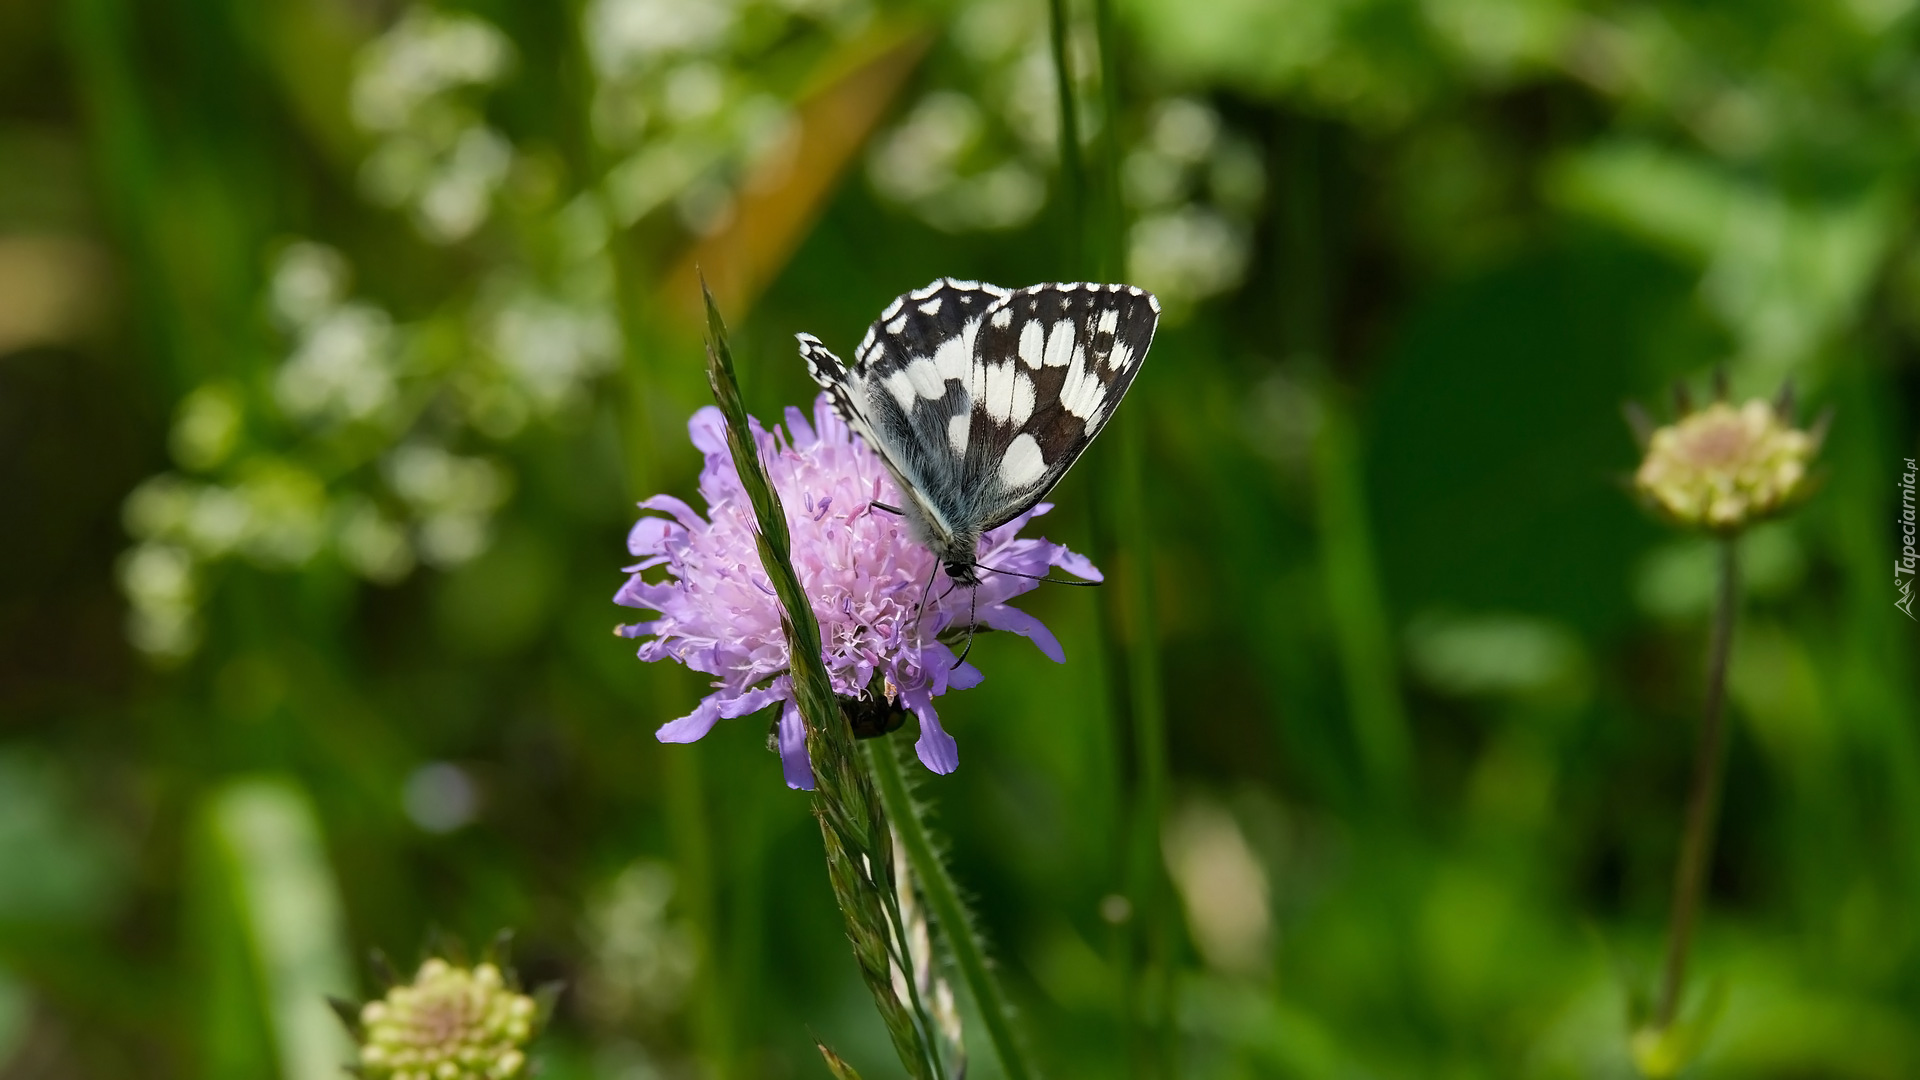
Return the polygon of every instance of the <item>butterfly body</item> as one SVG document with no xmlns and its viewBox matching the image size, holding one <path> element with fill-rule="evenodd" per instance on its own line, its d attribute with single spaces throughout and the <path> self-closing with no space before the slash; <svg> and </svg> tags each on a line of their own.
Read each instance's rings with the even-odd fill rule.
<svg viewBox="0 0 1920 1080">
<path fill-rule="evenodd" d="M 882 458 L 907 500 L 902 509 L 917 540 L 937 556 L 956 585 L 978 584 L 977 546 L 984 533 L 1030 510 L 1056 484 L 1110 418 L 1148 352 L 1159 316 L 1158 300 L 1141 289 L 1119 284 L 1054 283 L 1012 291 L 983 283 L 943 279 L 895 299 L 869 329 L 848 365 L 811 335 L 799 334 L 800 352 L 851 428 Z"/>
</svg>

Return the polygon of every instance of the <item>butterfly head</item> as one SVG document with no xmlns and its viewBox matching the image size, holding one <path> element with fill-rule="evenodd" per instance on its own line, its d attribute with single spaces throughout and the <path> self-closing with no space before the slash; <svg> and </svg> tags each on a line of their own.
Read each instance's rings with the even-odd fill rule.
<svg viewBox="0 0 1920 1080">
<path fill-rule="evenodd" d="M 958 587 L 976 587 L 980 582 L 977 565 L 970 557 L 964 561 L 957 558 L 948 558 L 943 560 L 947 576 Z"/>
</svg>

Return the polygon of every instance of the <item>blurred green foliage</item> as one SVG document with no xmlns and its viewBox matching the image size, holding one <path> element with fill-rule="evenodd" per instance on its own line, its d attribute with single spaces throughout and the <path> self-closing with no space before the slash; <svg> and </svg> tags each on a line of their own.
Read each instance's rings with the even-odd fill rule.
<svg viewBox="0 0 1920 1080">
<path fill-rule="evenodd" d="M 697 260 L 726 302 L 748 406 L 765 419 L 814 395 L 790 340 L 803 329 L 844 350 L 890 297 L 944 274 L 1017 285 L 1074 274 L 1045 6 L 1037 0 L 603 0 L 405 5 L 390 0 L 66 0 L 0 7 L 0 484 L 9 505 L 0 587 L 0 1077 L 319 1076 L 342 1046 L 321 1001 L 377 946 L 408 966 L 434 926 L 474 942 L 512 926 L 528 981 L 569 984 L 539 1056 L 555 1078 L 817 1076 L 816 1035 L 873 1077 L 889 1059 L 834 910 L 806 800 L 784 789 L 759 720 L 727 721 L 697 747 L 652 741 L 702 691 L 682 670 L 640 664 L 608 631 L 635 499 L 694 490 L 685 419 L 707 398 L 686 288 Z M 987 683 L 944 704 L 963 768 L 921 783 L 1046 1074 L 1149 1075 L 1129 986 L 1146 932 L 1174 941 L 1164 1014 L 1182 1077 L 1618 1077 L 1658 958 L 1700 690 L 1711 554 L 1647 521 L 1621 489 L 1635 452 L 1617 408 L 1725 364 L 1743 397 L 1794 379 L 1805 401 L 1836 408 L 1822 491 L 1802 512 L 1747 539 L 1749 587 L 1734 652 L 1728 794 L 1688 1009 L 1719 1003 L 1695 1076 L 1900 1078 L 1920 1074 L 1920 669 L 1890 573 L 1901 461 L 1920 452 L 1920 252 L 1910 212 L 1920 172 L 1920 15 L 1907 0 L 1575 4 L 1558 0 L 1117 0 L 1114 93 L 1100 86 L 1091 3 L 1070 5 L 1069 47 L 1089 145 L 1114 137 L 1119 175 L 1093 185 L 1127 223 L 1107 244 L 1169 313 L 1123 417 L 1142 446 L 1143 522 L 1118 551 L 1151 551 L 1153 620 L 1132 627 L 1162 658 L 1171 807 L 1155 828 L 1177 902 L 1152 929 L 1127 901 L 1129 814 L 1144 767 L 1119 716 L 1095 598 L 1043 588 L 1025 601 L 1066 644 L 1067 666 L 990 635 L 974 651 Z M 1064 482 L 1046 534 L 1087 550 L 1104 489 L 1091 468 Z"/>
</svg>

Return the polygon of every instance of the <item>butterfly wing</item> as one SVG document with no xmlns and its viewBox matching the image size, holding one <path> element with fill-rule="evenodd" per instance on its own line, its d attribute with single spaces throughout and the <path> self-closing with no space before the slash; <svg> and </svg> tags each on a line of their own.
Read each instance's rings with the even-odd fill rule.
<svg viewBox="0 0 1920 1080">
<path fill-rule="evenodd" d="M 1131 286 L 1071 283 L 1038 285 L 1011 293 L 987 305 L 976 337 L 968 380 L 969 409 L 963 422 L 957 412 L 948 421 L 949 449 L 962 455 L 971 514 L 985 531 L 1023 514 L 1054 487 L 1110 419 L 1144 360 L 1157 326 L 1160 305 L 1151 294 Z"/>
<path fill-rule="evenodd" d="M 849 425 L 888 463 L 945 558 L 969 559 L 978 535 L 1025 512 L 1054 486 L 1111 416 L 1151 343 L 1160 307 L 1150 293 L 1124 285 L 1044 284 L 1013 292 L 980 283 L 944 279 L 894 299 L 864 336 L 852 365 L 844 365 L 813 337 L 800 335 L 802 355 Z"/>
</svg>

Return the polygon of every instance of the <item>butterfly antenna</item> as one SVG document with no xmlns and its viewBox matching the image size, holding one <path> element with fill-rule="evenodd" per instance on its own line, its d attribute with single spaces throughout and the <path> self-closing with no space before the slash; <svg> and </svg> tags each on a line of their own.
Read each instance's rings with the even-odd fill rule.
<svg viewBox="0 0 1920 1080">
<path fill-rule="evenodd" d="M 984 564 L 974 563 L 976 569 L 1042 582 L 1083 587 L 1091 587 L 1101 585 L 1100 581 L 1095 581 L 1068 579 L 1060 579 L 1049 576 L 1040 576 L 1005 570 L 988 566 Z"/>
<path fill-rule="evenodd" d="M 920 623 L 926 609 L 928 597 L 935 577 L 939 569 L 939 564 L 936 562 L 927 579 L 916 613 L 914 625 L 914 637 L 918 640 Z"/>
<path fill-rule="evenodd" d="M 974 639 L 976 626 L 978 585 L 971 590 L 970 610 L 967 642 L 959 656 L 950 670 L 955 670 L 964 663 L 970 652 Z"/>
</svg>

